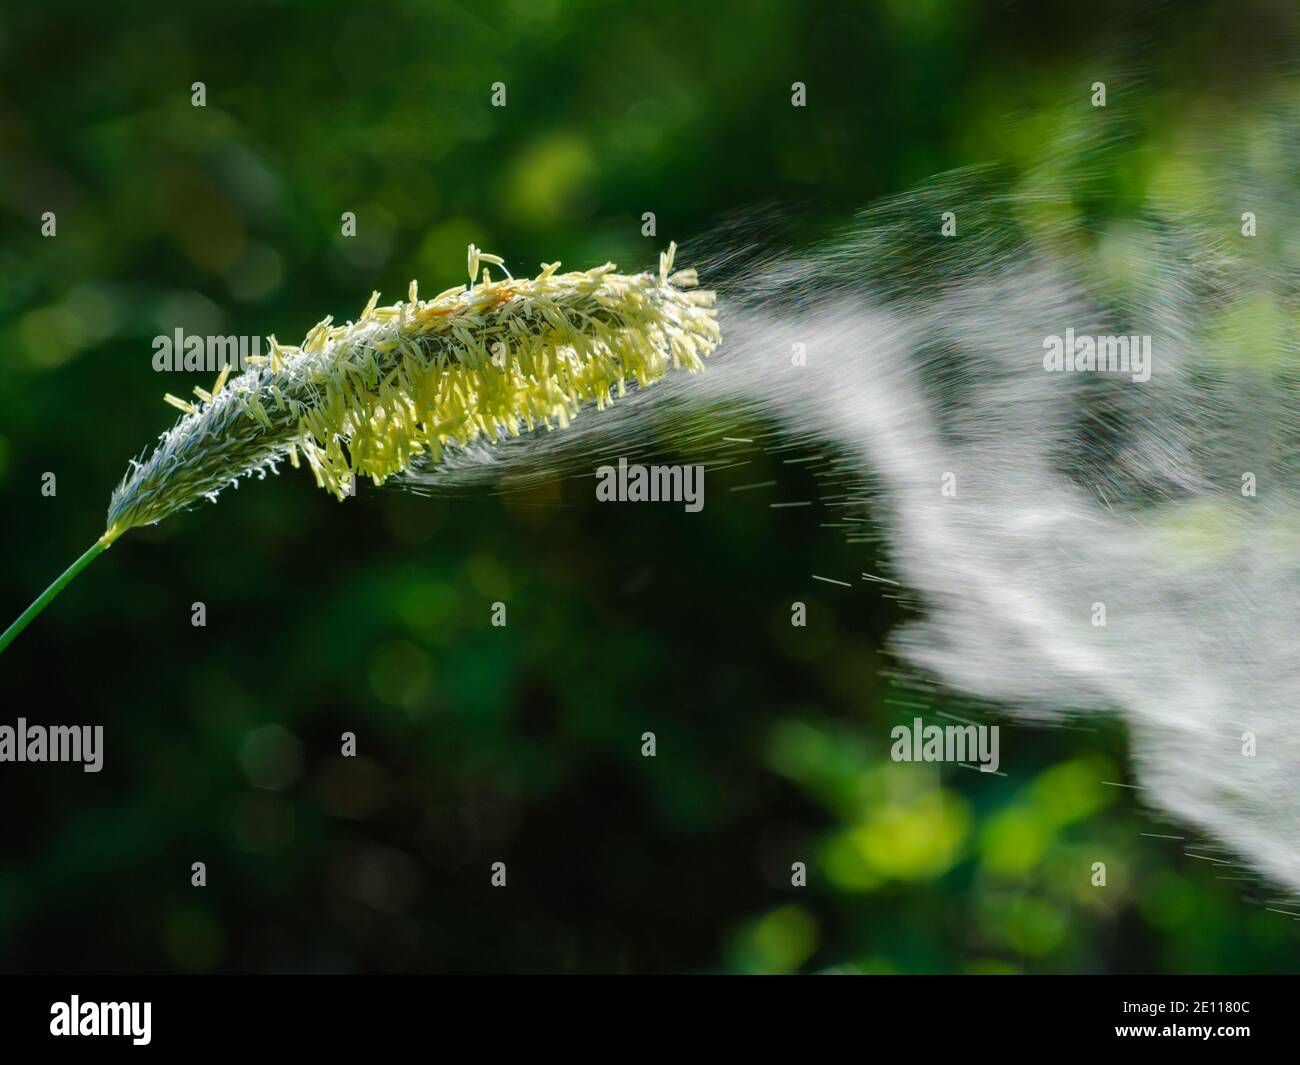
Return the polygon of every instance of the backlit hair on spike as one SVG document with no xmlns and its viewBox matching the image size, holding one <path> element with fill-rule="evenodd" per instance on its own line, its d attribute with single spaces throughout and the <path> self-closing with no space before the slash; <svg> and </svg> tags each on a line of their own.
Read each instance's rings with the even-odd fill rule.
<svg viewBox="0 0 1300 1065">
<path fill-rule="evenodd" d="M 409 468 L 417 458 L 437 461 L 444 447 L 564 425 L 587 403 L 602 408 L 625 391 L 628 380 L 646 387 L 675 367 L 695 372 L 720 340 L 712 292 L 690 291 L 698 283 L 694 270 L 673 271 L 676 244 L 660 255 L 658 272 L 621 276 L 610 263 L 585 271 L 558 273 L 558 263 L 544 264 L 535 279 L 512 279 L 501 258 L 468 246 L 469 282 L 423 302 L 413 281 L 406 301 L 382 308 L 374 292 L 357 321 L 335 326 L 330 316 L 310 328 L 300 347 L 284 347 L 270 337 L 268 356 L 251 358 L 249 369 L 229 380 L 224 373 L 210 393 L 196 388 L 197 404 L 171 395 L 165 399 L 185 414 L 143 463 L 135 463 L 113 495 L 108 512 L 108 542 L 130 528 L 155 522 L 218 492 L 241 476 L 273 469 L 280 459 L 304 457 L 319 486 L 344 499 L 356 477 L 367 476 L 377 485 Z M 487 266 L 500 267 L 506 278 L 494 281 Z"/>
</svg>

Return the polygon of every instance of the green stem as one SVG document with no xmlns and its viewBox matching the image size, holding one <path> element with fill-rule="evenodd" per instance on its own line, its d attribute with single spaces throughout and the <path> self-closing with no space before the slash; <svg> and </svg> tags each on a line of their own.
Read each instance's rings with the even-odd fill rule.
<svg viewBox="0 0 1300 1065">
<path fill-rule="evenodd" d="M 0 653 L 4 650 L 31 621 L 95 558 L 110 546 L 120 533 L 115 530 L 109 530 L 93 545 L 59 576 L 0 636 Z"/>
</svg>

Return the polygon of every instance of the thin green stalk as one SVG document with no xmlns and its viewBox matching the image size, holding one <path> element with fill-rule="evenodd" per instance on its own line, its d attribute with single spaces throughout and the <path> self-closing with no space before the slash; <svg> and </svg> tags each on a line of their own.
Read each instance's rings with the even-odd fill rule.
<svg viewBox="0 0 1300 1065">
<path fill-rule="evenodd" d="M 110 546 L 120 533 L 115 530 L 109 530 L 58 577 L 0 636 L 0 653 L 4 650 L 31 621 L 95 558 Z"/>
</svg>

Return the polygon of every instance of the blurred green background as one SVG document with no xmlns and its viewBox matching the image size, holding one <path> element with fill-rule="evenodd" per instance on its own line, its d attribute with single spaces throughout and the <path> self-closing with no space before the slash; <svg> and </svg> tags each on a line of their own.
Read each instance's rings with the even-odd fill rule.
<svg viewBox="0 0 1300 1065">
<path fill-rule="evenodd" d="M 844 590 L 808 577 L 876 571 L 871 546 L 846 543 L 823 507 L 774 511 L 770 500 L 814 498 L 813 480 L 777 456 L 754 455 L 746 469 L 716 475 L 705 511 L 595 506 L 587 481 L 431 500 L 369 486 L 341 507 L 294 470 L 120 541 L 0 658 L 1 719 L 106 725 L 106 768 L 95 776 L 71 766 L 0 766 L 0 968 L 9 971 L 1090 971 L 1292 970 L 1298 928 L 1218 865 L 1189 859 L 1126 788 L 1126 740 L 1118 726 L 1036 731 L 1003 723 L 1003 776 L 889 761 L 889 731 L 917 701 L 881 648 L 903 611 L 879 584 Z M 1212 103 L 1228 136 L 1270 87 L 1261 56 L 1295 29 L 1285 4 L 988 3 L 899 0 L 870 4 L 752 3 L 222 3 L 11 6 L 0 18 L 0 598 L 5 623 L 100 533 L 109 492 L 129 460 L 173 420 L 159 396 L 211 380 L 150 370 L 155 334 L 274 334 L 291 343 L 323 315 L 354 316 L 374 287 L 396 300 L 416 276 L 427 293 L 461 282 L 470 240 L 527 273 L 541 260 L 643 268 L 660 248 L 764 204 L 800 204 L 804 240 L 830 221 L 945 169 L 997 160 L 1013 175 L 1039 171 L 1099 77 L 1123 112 L 1123 136 L 1076 206 L 1091 219 L 1124 218 L 1176 161 L 1202 102 Z M 938 696 L 929 711 L 986 715 L 988 711 Z M 488 886 L 493 861 L 508 863 L 509 888 Z M 808 603 L 808 628 L 790 627 L 793 600 Z M 207 863 L 208 887 L 190 887 L 191 862 Z M 342 732 L 356 733 L 360 757 L 340 757 Z M 789 106 L 793 81 L 807 83 L 808 107 Z M 793 861 L 808 863 L 808 887 L 790 886 Z M 496 600 L 508 603 L 508 627 L 488 624 Z M 642 212 L 657 213 L 658 238 L 641 236 Z M 42 212 L 57 212 L 57 237 L 40 235 Z M 340 235 L 341 212 L 356 212 L 357 237 Z M 1108 886 L 1091 886 L 1092 862 L 1107 862 Z M 773 479 L 780 493 L 724 489 Z M 658 757 L 640 757 L 646 730 L 657 733 Z M 207 628 L 190 626 L 193 602 L 206 603 Z M 492 83 L 506 84 L 507 107 L 490 107 Z M 194 81 L 206 83 L 207 107 L 190 106 Z"/>
</svg>

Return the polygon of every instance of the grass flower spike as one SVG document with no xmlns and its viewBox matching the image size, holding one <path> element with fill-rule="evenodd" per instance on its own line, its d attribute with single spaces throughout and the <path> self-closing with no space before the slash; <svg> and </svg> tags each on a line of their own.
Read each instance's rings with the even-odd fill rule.
<svg viewBox="0 0 1300 1065">
<path fill-rule="evenodd" d="M 698 290 L 695 270 L 674 271 L 675 244 L 660 256 L 659 271 L 620 276 L 612 263 L 580 272 L 558 273 L 558 263 L 546 264 L 534 279 L 513 279 L 498 258 L 469 246 L 469 283 L 420 301 L 413 281 L 407 301 L 379 308 L 375 292 L 356 322 L 335 326 L 329 317 L 314 326 L 299 347 L 280 346 L 272 336 L 268 355 L 251 358 L 247 370 L 230 380 L 224 370 L 210 391 L 195 388 L 195 401 L 165 397 L 184 413 L 144 462 L 136 461 L 111 497 L 105 534 L 0 636 L 0 651 L 97 555 L 133 526 L 148 525 L 215 495 L 242 476 L 273 470 L 286 458 L 295 467 L 305 460 L 319 485 L 343 499 L 358 476 L 381 484 L 423 456 L 436 461 L 444 447 L 538 428 L 563 427 L 586 404 L 601 408 L 624 393 L 629 380 L 646 387 L 674 367 L 695 372 L 720 340 L 712 292 Z M 502 267 L 501 280 L 491 277 L 491 266 Z"/>
</svg>

